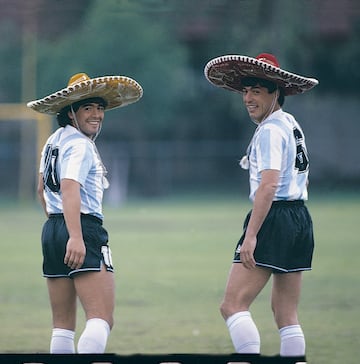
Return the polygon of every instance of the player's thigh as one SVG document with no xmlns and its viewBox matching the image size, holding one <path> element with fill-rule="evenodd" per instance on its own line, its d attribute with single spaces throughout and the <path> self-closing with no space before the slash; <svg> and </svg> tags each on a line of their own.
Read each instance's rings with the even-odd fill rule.
<svg viewBox="0 0 360 364">
<path fill-rule="evenodd" d="M 76 293 L 73 280 L 68 278 L 47 278 L 47 283 L 48 289 L 51 308 L 52 310 L 54 327 L 72 329 L 72 331 L 75 327 L 76 311 Z"/>
<path fill-rule="evenodd" d="M 264 287 L 268 281 L 271 275 L 271 270 L 265 268 L 257 267 L 253 269 L 246 269 L 242 263 L 234 263 L 231 268 L 228 279 L 225 291 L 224 300 L 221 306 L 221 310 L 224 317 L 226 317 L 236 312 L 248 310 L 251 304 L 259 293 Z"/>
<path fill-rule="evenodd" d="M 302 281 L 302 272 L 292 272 L 294 273 L 274 274 L 273 277 L 272 298 L 271 296 L 272 307 L 276 321 L 279 327 L 287 326 L 298 323 L 297 314 L 297 310 L 300 298 Z"/>
<path fill-rule="evenodd" d="M 115 292 L 114 273 L 107 271 L 104 266 L 100 272 L 88 272 L 77 274 L 74 278 L 75 285 L 77 294 L 84 309 L 87 319 L 96 318 L 101 318 L 107 321 L 111 326 L 112 324 L 115 301 Z"/>
</svg>

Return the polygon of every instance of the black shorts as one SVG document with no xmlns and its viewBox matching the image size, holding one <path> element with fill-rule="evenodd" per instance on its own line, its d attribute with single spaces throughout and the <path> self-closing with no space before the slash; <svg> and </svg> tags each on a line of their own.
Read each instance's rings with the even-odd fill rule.
<svg viewBox="0 0 360 364">
<path fill-rule="evenodd" d="M 86 248 L 86 254 L 84 262 L 80 269 L 72 269 L 64 264 L 64 259 L 69 236 L 64 219 L 63 214 L 55 214 L 49 216 L 43 227 L 41 239 L 42 243 L 43 263 L 43 277 L 70 277 L 74 274 L 82 272 L 95 271 L 100 271 L 104 263 L 108 271 L 113 271 L 111 252 L 108 243 L 108 234 L 102 225 L 102 220 L 92 215 L 81 214 L 82 233 Z"/>
<path fill-rule="evenodd" d="M 261 228 L 257 235 L 257 244 L 254 253 L 254 257 L 257 265 L 269 268 L 275 273 L 284 273 L 300 271 L 311 270 L 311 266 L 314 247 L 313 228 L 311 217 L 303 201 L 275 201 L 263 223 Z M 245 236 L 246 229 L 251 215 L 251 210 L 247 216 L 244 223 L 244 232 L 236 246 L 233 263 L 241 263 L 241 259 L 239 251 Z"/>
</svg>

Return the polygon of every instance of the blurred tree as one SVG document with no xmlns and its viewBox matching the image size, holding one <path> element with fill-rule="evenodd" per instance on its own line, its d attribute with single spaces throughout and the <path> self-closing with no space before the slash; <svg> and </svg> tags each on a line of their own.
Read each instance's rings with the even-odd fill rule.
<svg viewBox="0 0 360 364">
<path fill-rule="evenodd" d="M 285 44 L 288 62 L 300 73 L 314 75 L 320 80 L 319 87 L 315 88 L 315 93 L 323 94 L 343 92 L 351 96 L 359 93 L 357 86 L 360 76 L 357 70 L 360 53 L 360 1 L 352 0 L 317 0 L 312 2 L 299 1 L 294 3 L 300 4 L 293 18 L 296 22 L 296 36 L 293 43 Z M 351 76 L 352 83 L 346 81 Z"/>
<path fill-rule="evenodd" d="M 360 49 L 359 6 L 357 0 L 345 0 L 345 5 L 335 0 L 294 1 L 280 0 L 200 0 L 196 1 L 186 0 L 173 2 L 161 0 L 110 0 L 48 1 L 38 0 L 37 7 L 39 45 L 38 58 L 37 92 L 38 98 L 64 86 L 72 73 L 83 71 L 94 77 L 103 74 L 125 74 L 138 80 L 144 86 L 144 98 L 134 107 L 125 108 L 110 114 L 108 120 L 110 127 L 105 132 L 109 138 L 166 139 L 229 139 L 246 137 L 252 124 L 238 122 L 248 118 L 243 109 L 238 95 L 225 93 L 209 84 L 203 76 L 203 68 L 207 61 L 216 56 L 229 53 L 255 55 L 262 51 L 274 52 L 278 57 L 283 68 L 319 77 L 321 83 L 315 92 L 344 89 L 351 90 L 355 82 L 349 87 L 343 80 L 351 71 L 356 78 L 355 72 Z M 1 0 L 0 29 L 2 40 L 0 47 L 0 62 L 3 71 L 0 75 L 0 101 L 16 101 L 20 100 L 21 36 L 16 25 L 22 20 L 18 10 L 25 0 Z M 122 128 L 118 128 L 118 119 L 122 119 Z"/>
<path fill-rule="evenodd" d="M 155 135 L 159 136 L 168 134 L 175 117 L 174 108 L 183 97 L 186 92 L 186 50 L 169 34 L 161 23 L 139 11 L 138 4 L 113 0 L 109 0 L 105 3 L 101 1 L 94 1 L 78 31 L 68 34 L 56 42 L 50 42 L 43 44 L 39 61 L 39 94 L 43 95 L 55 89 L 65 87 L 68 78 L 73 74 L 79 72 L 85 72 L 94 77 L 109 74 L 123 74 L 135 79 L 144 87 L 144 97 L 134 108 L 130 106 L 117 112 L 110 113 L 108 119 L 116 119 L 129 120 L 129 123 L 124 123 L 123 132 L 126 124 L 127 128 L 126 133 L 139 138 L 144 134 L 150 138 Z M 109 133 L 108 137 L 118 138 L 119 127 Z"/>
<path fill-rule="evenodd" d="M 331 133 L 339 118 L 338 109 L 326 93 L 341 93 L 341 104 L 349 103 L 345 108 L 352 123 L 348 128 L 356 136 L 357 89 L 355 85 L 359 77 L 357 67 L 360 54 L 359 0 L 272 0 L 183 0 L 179 1 L 157 0 L 0 0 L 0 34 L 2 41 L 0 45 L 0 102 L 20 102 L 24 79 L 21 72 L 24 46 L 22 29 L 37 28 L 37 73 L 28 78 L 36 80 L 36 97 L 42 97 L 58 89 L 65 87 L 70 76 L 78 72 L 86 72 L 92 77 L 107 74 L 122 74 L 135 78 L 144 88 L 144 97 L 138 104 L 110 112 L 99 142 L 116 141 L 132 141 L 124 149 L 142 163 L 142 168 L 130 167 L 141 169 L 139 180 L 149 187 L 156 173 L 155 158 L 164 175 L 170 170 L 163 161 L 164 156 L 172 156 L 171 166 L 187 178 L 195 172 L 175 164 L 177 156 L 185 155 L 196 158 L 196 154 L 219 155 L 229 144 L 240 156 L 245 149 L 254 128 L 244 108 L 239 94 L 224 91 L 209 84 L 203 74 L 204 65 L 214 57 L 226 54 L 243 54 L 254 56 L 263 51 L 273 53 L 279 58 L 281 66 L 287 70 L 318 78 L 321 84 L 310 95 L 308 109 L 297 106 L 306 120 L 326 120 L 330 135 L 324 139 L 320 122 L 312 127 L 313 135 L 319 135 L 324 152 L 323 160 L 335 163 L 337 158 L 328 153 L 326 141 L 332 146 L 338 139 L 338 133 Z M 226 167 L 219 158 L 214 171 L 233 168 L 233 161 Z M 145 143 L 154 140 L 176 140 L 176 154 L 172 143 Z M 285 109 L 294 107 L 290 97 L 285 103 Z M 202 154 L 200 150 L 204 145 L 211 149 Z"/>
<path fill-rule="evenodd" d="M 21 30 L 18 29 L 14 23 L 9 20 L 0 22 L 0 35 L 2 35 L 0 45 L 0 69 L 2 70 L 0 73 L 0 103 L 20 102 L 21 94 L 21 77 L 22 43 L 22 39 Z"/>
<path fill-rule="evenodd" d="M 240 95 L 233 93 L 226 93 L 209 84 L 205 79 L 202 70 L 209 59 L 226 54 L 242 54 L 255 56 L 261 52 L 268 52 L 276 54 L 282 66 L 290 70 L 297 69 L 298 64 L 291 64 L 291 55 L 301 53 L 309 54 L 304 46 L 303 50 L 298 49 L 299 40 L 308 30 L 309 24 L 297 14 L 303 13 L 306 19 L 306 14 L 311 11 L 311 4 L 303 1 L 297 2 L 291 2 L 284 0 L 271 1 L 265 0 L 240 1 L 226 0 L 216 0 L 210 1 L 200 0 L 196 2 L 186 1 L 175 3 L 175 10 L 166 16 L 168 27 L 185 46 L 189 54 L 188 68 L 192 76 L 192 82 L 188 82 L 191 97 L 186 100 L 186 109 L 191 117 L 186 119 L 179 127 L 178 135 L 187 134 L 196 139 L 241 139 L 246 140 L 251 132 L 252 126 L 243 107 Z M 302 61 L 301 68 L 305 68 L 304 64 L 304 57 L 300 57 Z"/>
<path fill-rule="evenodd" d="M 38 20 L 40 20 L 38 25 L 39 33 L 39 37 L 42 39 L 56 39 L 60 34 L 62 35 L 67 32 L 76 29 L 81 22 L 83 16 L 86 12 L 87 7 L 91 4 L 92 0 L 78 0 L 74 1 L 70 0 L 53 0 L 49 1 L 45 0 L 0 0 L 0 6 L 1 10 L 0 15 L 0 22 L 10 20 L 20 28 L 24 21 L 26 21 L 25 17 L 29 17 L 35 13 Z M 30 10 L 32 14 L 29 13 Z"/>
<path fill-rule="evenodd" d="M 73 31 L 78 27 L 87 8 L 92 0 L 79 0 L 75 1 L 69 0 L 58 1 L 32 0 L 31 3 L 26 0 L 0 0 L 0 34 L 2 41 L 0 47 L 0 63 L 2 71 L 0 75 L 0 102 L 20 102 L 23 94 L 22 85 L 23 83 L 21 70 L 24 57 L 29 56 L 24 54 L 24 45 L 23 41 L 36 27 L 36 32 L 35 36 L 41 40 L 46 39 L 56 40 L 60 35 L 63 36 L 69 31 Z M 36 74 L 30 77 L 36 78 Z"/>
</svg>

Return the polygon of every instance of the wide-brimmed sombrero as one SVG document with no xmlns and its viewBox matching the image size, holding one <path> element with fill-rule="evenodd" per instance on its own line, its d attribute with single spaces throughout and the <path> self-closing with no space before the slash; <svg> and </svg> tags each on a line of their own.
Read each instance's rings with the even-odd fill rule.
<svg viewBox="0 0 360 364">
<path fill-rule="evenodd" d="M 38 112 L 50 114 L 55 114 L 59 113 L 61 109 L 74 103 L 85 99 L 99 97 L 104 99 L 107 103 L 106 110 L 122 107 L 138 101 L 142 97 L 143 91 L 139 83 L 129 77 L 121 76 L 104 76 L 91 79 L 86 73 L 79 73 L 72 76 L 69 81 L 67 87 L 41 99 L 29 102 L 27 106 Z"/>
<path fill-rule="evenodd" d="M 240 55 L 226 55 L 212 59 L 205 65 L 204 73 L 209 82 L 217 86 L 233 91 L 242 91 L 242 85 L 241 80 L 245 77 L 254 77 L 268 80 L 275 83 L 284 90 L 285 96 L 300 94 L 310 90 L 318 84 L 318 80 L 311 78 L 301 76 L 281 69 L 279 63 L 274 55 L 267 53 L 263 53 L 254 58 Z"/>
</svg>

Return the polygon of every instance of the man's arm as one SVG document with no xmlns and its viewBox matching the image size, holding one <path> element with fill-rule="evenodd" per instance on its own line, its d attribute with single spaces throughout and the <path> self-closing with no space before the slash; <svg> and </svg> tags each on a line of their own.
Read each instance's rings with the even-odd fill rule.
<svg viewBox="0 0 360 364">
<path fill-rule="evenodd" d="M 44 211 L 46 215 L 47 217 L 48 215 L 46 208 L 46 204 L 44 196 L 44 188 L 43 175 L 44 174 L 40 173 L 38 178 L 38 182 L 37 191 L 38 198 Z"/>
<path fill-rule="evenodd" d="M 256 266 L 253 254 L 257 243 L 257 235 L 270 209 L 277 188 L 280 172 L 276 170 L 264 170 L 261 174 L 261 181 L 255 195 L 252 212 L 247 228 L 244 240 L 240 250 L 241 260 L 245 267 L 249 269 L 253 268 Z"/>
<path fill-rule="evenodd" d="M 80 210 L 81 203 L 80 196 L 80 184 L 74 180 L 68 179 L 61 179 L 61 188 L 63 208 L 64 217 L 69 236 L 66 252 L 64 259 L 64 263 L 73 269 L 77 269 L 81 267 L 84 261 L 86 250 L 83 238 L 81 225 Z"/>
</svg>

